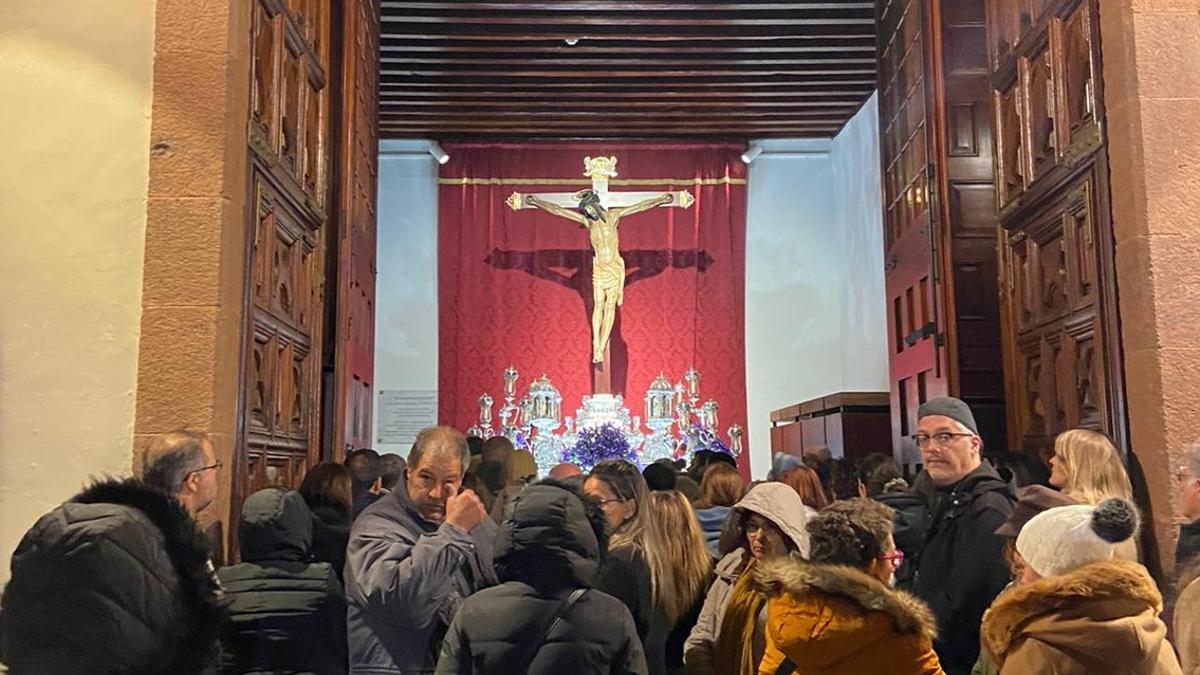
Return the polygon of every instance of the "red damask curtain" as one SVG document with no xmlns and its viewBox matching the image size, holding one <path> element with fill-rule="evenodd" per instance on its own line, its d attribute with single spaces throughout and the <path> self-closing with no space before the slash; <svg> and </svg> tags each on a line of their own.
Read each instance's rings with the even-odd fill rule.
<svg viewBox="0 0 1200 675">
<path fill-rule="evenodd" d="M 539 375 L 546 374 L 563 395 L 563 414 L 573 416 L 582 396 L 591 392 L 591 249 L 586 231 L 571 222 L 536 209 L 511 210 L 504 202 L 513 192 L 575 192 L 592 184 L 583 174 L 585 156 L 616 156 L 618 177 L 610 179 L 609 192 L 689 190 L 696 199 L 691 208 L 657 208 L 621 220 L 620 249 L 628 267 L 625 294 L 612 335 L 612 392 L 624 394 L 630 413 L 644 417 L 644 391 L 661 370 L 674 383 L 693 365 L 701 374 L 701 397 L 718 401 L 721 433 L 734 423 L 746 426 L 744 331 L 745 165 L 739 159 L 741 148 L 732 145 L 583 143 L 527 144 L 444 144 L 451 160 L 441 167 L 439 183 L 439 422 L 465 430 L 478 419 L 478 397 L 486 390 L 501 404 L 503 369 L 512 364 L 519 370 L 518 395 Z"/>
</svg>

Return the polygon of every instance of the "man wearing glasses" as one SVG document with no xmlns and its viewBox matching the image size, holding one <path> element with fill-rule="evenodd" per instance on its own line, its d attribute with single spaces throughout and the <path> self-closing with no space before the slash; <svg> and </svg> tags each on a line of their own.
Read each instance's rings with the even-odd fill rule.
<svg viewBox="0 0 1200 675">
<path fill-rule="evenodd" d="M 152 438 L 138 466 L 141 479 L 100 479 L 38 520 L 25 535 L 12 557 L 12 578 L 5 591 L 0 632 L 0 652 L 11 672 L 51 675 L 74 673 L 208 672 L 222 620 L 221 591 L 211 565 L 209 548 L 196 526 L 195 515 L 215 500 L 219 468 L 211 441 L 202 433 L 181 429 Z"/>
<path fill-rule="evenodd" d="M 983 613 L 1009 581 L 1009 572 L 1002 555 L 1004 540 L 994 533 L 1013 511 L 1013 497 L 1008 486 L 988 463 L 981 460 L 982 444 L 972 410 L 960 399 L 946 397 L 929 400 L 919 407 L 917 432 L 911 437 L 919 449 L 925 470 L 937 490 L 924 544 L 916 559 L 912 591 L 928 603 L 938 619 L 939 634 L 934 646 L 944 669 L 949 675 L 968 674 L 977 660 L 980 643 L 979 630 Z"/>
<path fill-rule="evenodd" d="M 142 478 L 145 483 L 175 497 L 194 518 L 214 501 L 217 494 L 219 472 L 223 464 L 216 460 L 213 445 L 206 435 L 196 432 L 181 430 L 162 434 L 151 440 L 143 456 L 142 469 Z"/>
</svg>

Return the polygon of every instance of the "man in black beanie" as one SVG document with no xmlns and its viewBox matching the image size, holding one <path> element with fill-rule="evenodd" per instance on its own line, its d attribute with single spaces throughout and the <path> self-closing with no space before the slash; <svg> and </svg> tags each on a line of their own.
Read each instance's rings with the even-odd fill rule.
<svg viewBox="0 0 1200 675">
<path fill-rule="evenodd" d="M 1006 586 L 1011 577 L 1002 553 L 1004 538 L 994 534 L 1013 511 L 1013 497 L 1007 485 L 989 464 L 981 460 L 982 443 L 972 411 L 967 404 L 957 398 L 946 397 L 929 400 L 919 407 L 917 432 L 911 438 L 920 451 L 924 468 L 937 490 L 925 541 L 914 566 L 916 570 L 911 590 L 929 605 L 938 619 L 938 636 L 934 644 L 943 668 L 949 675 L 969 675 L 979 655 L 981 616 L 998 593 Z"/>
</svg>

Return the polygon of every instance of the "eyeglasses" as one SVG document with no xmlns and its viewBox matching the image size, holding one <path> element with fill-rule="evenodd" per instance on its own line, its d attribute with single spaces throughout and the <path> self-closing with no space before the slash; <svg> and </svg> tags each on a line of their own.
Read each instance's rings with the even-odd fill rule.
<svg viewBox="0 0 1200 675">
<path fill-rule="evenodd" d="M 207 470 L 218 469 L 223 468 L 223 463 L 219 461 L 215 463 L 192 471 L 188 475 L 202 472 Z"/>
<path fill-rule="evenodd" d="M 890 562 L 895 567 L 899 567 L 903 562 L 905 558 L 904 551 L 897 549 L 891 553 L 885 554 L 878 556 L 877 560 L 884 560 Z"/>
<path fill-rule="evenodd" d="M 940 447 L 944 447 L 950 444 L 955 438 L 962 437 L 971 437 L 976 435 L 971 433 L 938 432 L 933 434 L 913 434 L 911 438 L 918 448 L 925 446 L 932 442 Z"/>
</svg>

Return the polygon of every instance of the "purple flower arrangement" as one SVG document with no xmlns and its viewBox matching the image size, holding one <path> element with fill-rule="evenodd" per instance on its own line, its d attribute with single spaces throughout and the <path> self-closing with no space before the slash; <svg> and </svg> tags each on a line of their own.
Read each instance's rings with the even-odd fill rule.
<svg viewBox="0 0 1200 675">
<path fill-rule="evenodd" d="M 613 459 L 619 459 L 638 464 L 638 456 L 621 430 L 609 423 L 599 426 L 580 429 L 575 444 L 564 451 L 562 461 L 577 464 L 585 473 L 601 461 Z"/>
</svg>

